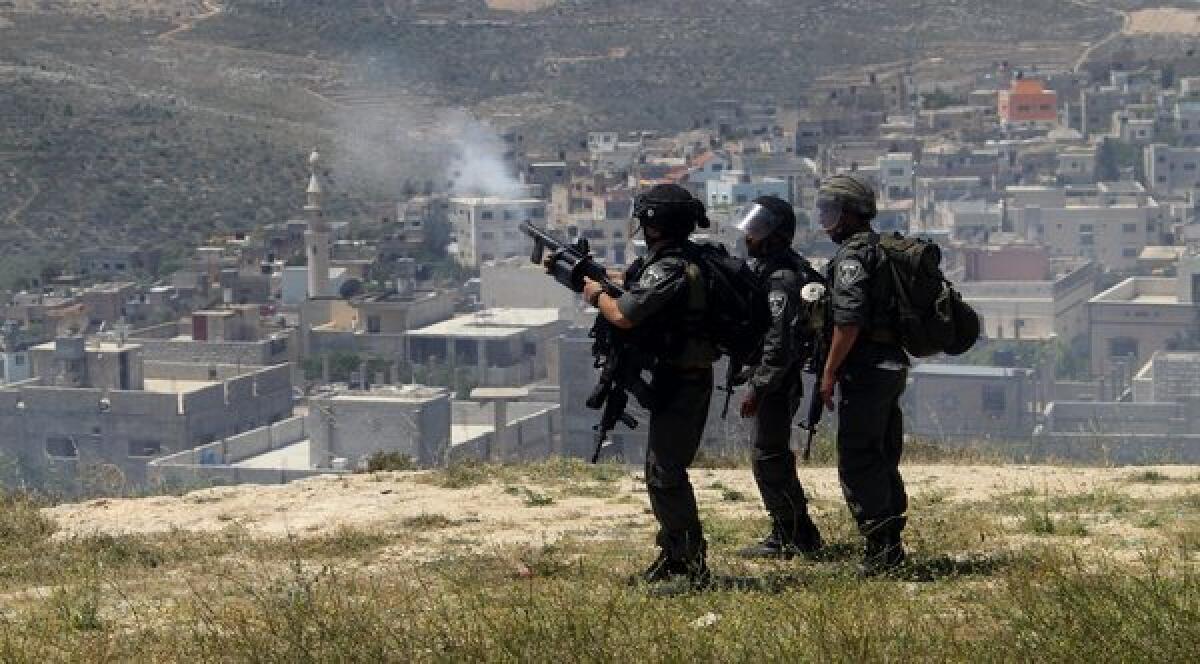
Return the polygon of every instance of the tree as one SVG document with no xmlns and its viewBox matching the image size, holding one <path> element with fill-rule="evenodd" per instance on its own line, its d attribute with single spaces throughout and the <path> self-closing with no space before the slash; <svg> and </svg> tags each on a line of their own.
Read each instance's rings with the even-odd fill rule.
<svg viewBox="0 0 1200 664">
<path fill-rule="evenodd" d="M 1116 141 L 1109 139 L 1105 139 L 1101 143 L 1097 152 L 1096 163 L 1096 178 L 1100 181 L 1116 181 L 1120 179 L 1120 168 L 1118 150 L 1116 146 Z"/>
</svg>

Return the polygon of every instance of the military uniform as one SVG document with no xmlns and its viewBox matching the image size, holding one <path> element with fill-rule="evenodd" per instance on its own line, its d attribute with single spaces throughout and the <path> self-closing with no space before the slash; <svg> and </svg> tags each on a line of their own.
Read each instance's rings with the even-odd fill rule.
<svg viewBox="0 0 1200 664">
<path fill-rule="evenodd" d="M 686 244 L 673 244 L 654 251 L 633 266 L 626 276 L 626 292 L 616 301 L 621 314 L 633 324 L 639 340 L 650 346 L 647 350 L 657 358 L 652 374 L 651 387 L 654 403 L 649 416 L 645 474 L 651 506 L 660 528 L 656 541 L 669 560 L 680 562 L 703 560 L 705 545 L 693 490 L 686 470 L 694 459 L 702 439 L 713 388 L 712 364 L 718 355 L 713 345 L 696 333 L 704 312 L 706 294 L 698 266 L 685 257 Z"/>
<path fill-rule="evenodd" d="M 805 323 L 800 292 L 804 285 L 821 279 L 807 261 L 788 247 L 755 262 L 754 269 L 767 286 L 772 322 L 765 336 L 760 358 L 746 382 L 758 402 L 753 431 L 753 472 L 765 506 L 772 519 L 774 533 L 789 545 L 805 539 L 808 548 L 819 546 L 819 536 L 807 513 L 807 501 L 796 471 L 795 456 L 790 446 L 793 419 L 802 402 L 803 393 L 802 370 L 805 359 L 799 346 L 803 334 L 797 327 Z"/>
<path fill-rule="evenodd" d="M 839 477 L 845 498 L 860 530 L 870 543 L 892 539 L 897 542 L 905 521 L 908 497 L 898 468 L 903 446 L 903 421 L 898 402 L 906 383 L 908 358 L 898 342 L 886 303 L 890 301 L 891 280 L 877 273 L 882 266 L 882 251 L 877 244 L 878 236 L 872 232 L 860 232 L 846 239 L 830 262 L 827 271 L 832 324 L 837 325 L 858 325 L 860 329 L 858 340 L 846 358 L 838 378 L 839 391 L 837 448 Z"/>
</svg>

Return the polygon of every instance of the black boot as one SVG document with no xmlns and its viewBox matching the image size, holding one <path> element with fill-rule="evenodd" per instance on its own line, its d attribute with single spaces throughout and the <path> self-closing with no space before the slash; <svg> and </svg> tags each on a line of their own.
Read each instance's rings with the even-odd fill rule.
<svg viewBox="0 0 1200 664">
<path fill-rule="evenodd" d="M 823 543 L 818 527 L 806 516 L 805 517 L 785 525 L 778 521 L 774 523 L 771 532 L 759 543 L 739 550 L 738 555 L 745 558 L 776 559 L 790 559 L 798 555 L 810 556 L 822 549 Z"/>
<path fill-rule="evenodd" d="M 671 558 L 665 550 L 660 550 L 658 557 L 640 574 L 631 579 L 631 583 L 657 584 L 669 581 L 681 582 L 689 586 L 701 587 L 706 586 L 711 582 L 711 573 L 707 567 L 705 554 L 701 552 L 684 559 Z"/>
<path fill-rule="evenodd" d="M 863 559 L 859 568 L 860 576 L 867 578 L 893 574 L 900 570 L 907 561 L 900 534 L 902 523 L 894 526 L 879 529 L 867 536 Z"/>
<path fill-rule="evenodd" d="M 664 549 L 660 551 L 656 559 L 641 573 L 630 579 L 631 583 L 657 583 L 669 580 L 674 576 L 686 573 L 685 567 L 678 561 L 672 560 Z"/>
</svg>

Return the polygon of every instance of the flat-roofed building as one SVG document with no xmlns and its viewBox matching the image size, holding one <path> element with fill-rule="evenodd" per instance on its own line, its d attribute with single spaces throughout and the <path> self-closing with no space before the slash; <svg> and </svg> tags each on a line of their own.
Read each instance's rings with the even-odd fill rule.
<svg viewBox="0 0 1200 664">
<path fill-rule="evenodd" d="M 1091 345 L 1091 370 L 1094 375 L 1104 375 L 1118 357 L 1136 367 L 1142 367 L 1156 351 L 1166 350 L 1174 341 L 1196 333 L 1199 320 L 1196 295 L 1200 286 L 1200 259 L 1193 255 L 1181 258 L 1177 277 L 1131 277 L 1092 298 L 1088 304 L 1088 311 Z"/>
<path fill-rule="evenodd" d="M 969 443 L 990 439 L 1005 440 L 1027 439 L 1031 435 L 1034 424 L 1035 383 L 1032 369 L 924 363 L 916 366 L 910 371 L 910 383 L 904 395 L 905 424 L 908 433 L 933 440 Z"/>
<path fill-rule="evenodd" d="M 547 342 L 565 331 L 569 323 L 561 319 L 558 308 L 495 308 L 460 316 L 408 332 L 407 353 L 410 362 L 426 367 L 437 366 L 449 368 L 452 375 L 460 369 L 469 373 L 477 385 L 492 387 L 521 386 L 542 378 L 557 379 L 557 361 L 551 354 L 551 345 Z"/>
</svg>

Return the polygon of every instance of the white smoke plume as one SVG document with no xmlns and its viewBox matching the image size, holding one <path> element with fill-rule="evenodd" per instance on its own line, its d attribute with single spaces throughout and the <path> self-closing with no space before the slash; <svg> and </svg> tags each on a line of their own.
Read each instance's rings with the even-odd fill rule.
<svg viewBox="0 0 1200 664">
<path fill-rule="evenodd" d="M 341 94 L 340 107 L 335 116 L 335 142 L 331 165 L 335 177 L 352 181 L 383 194 L 401 195 L 406 192 L 422 192 L 429 188 L 461 196 L 485 196 L 516 197 L 520 192 L 520 183 L 505 160 L 506 144 L 495 128 L 462 109 L 440 108 L 414 101 L 401 95 L 374 97 L 379 92 Z"/>
</svg>

